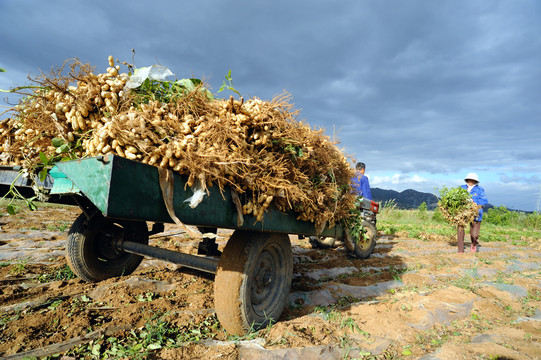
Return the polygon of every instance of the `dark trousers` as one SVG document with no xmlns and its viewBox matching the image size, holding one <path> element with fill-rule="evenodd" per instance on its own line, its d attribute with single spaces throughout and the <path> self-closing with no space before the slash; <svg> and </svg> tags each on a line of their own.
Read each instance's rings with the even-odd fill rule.
<svg viewBox="0 0 541 360">
<path fill-rule="evenodd" d="M 478 239 L 480 230 L 481 222 L 479 221 L 474 221 L 470 223 L 470 232 L 471 244 L 475 246 L 478 245 Z M 458 226 L 457 231 L 458 252 L 460 253 L 464 252 L 464 244 L 465 230 L 463 226 Z"/>
</svg>

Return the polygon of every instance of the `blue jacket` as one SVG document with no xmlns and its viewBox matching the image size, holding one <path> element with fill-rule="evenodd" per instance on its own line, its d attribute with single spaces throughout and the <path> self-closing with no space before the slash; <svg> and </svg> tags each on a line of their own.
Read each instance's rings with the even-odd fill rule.
<svg viewBox="0 0 541 360">
<path fill-rule="evenodd" d="M 472 195 L 472 200 L 478 205 L 486 205 L 488 202 L 487 197 L 485 193 L 483 188 L 478 185 L 475 185 L 472 189 L 470 193 L 471 197 Z M 482 221 L 483 213 L 483 208 L 479 209 L 479 216 L 474 220 L 477 221 Z M 467 190 L 467 185 L 462 185 L 461 187 Z"/>
<path fill-rule="evenodd" d="M 352 182 L 352 186 L 359 196 L 363 196 L 365 198 L 372 200 L 372 197 L 368 178 L 366 176 L 359 173 L 360 177 L 358 176 L 353 177 Z"/>
</svg>

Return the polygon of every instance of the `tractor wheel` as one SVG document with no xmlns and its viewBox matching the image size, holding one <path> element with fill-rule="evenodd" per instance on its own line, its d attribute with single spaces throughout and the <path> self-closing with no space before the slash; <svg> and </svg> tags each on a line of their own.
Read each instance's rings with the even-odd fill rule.
<svg viewBox="0 0 541 360">
<path fill-rule="evenodd" d="M 293 269 L 293 262 L 291 245 L 287 234 L 240 231 L 236 230 L 225 246 L 217 268 L 214 285 L 215 307 L 218 318 L 224 329 L 231 334 L 243 335 L 250 331 L 264 328 L 270 323 L 278 320 L 286 303 L 291 285 Z"/>
<path fill-rule="evenodd" d="M 362 226 L 364 230 L 364 235 L 354 241 L 354 252 L 356 256 L 361 259 L 366 259 L 371 255 L 374 250 L 376 244 L 377 236 L 377 231 L 375 225 L 362 219 Z"/>
</svg>

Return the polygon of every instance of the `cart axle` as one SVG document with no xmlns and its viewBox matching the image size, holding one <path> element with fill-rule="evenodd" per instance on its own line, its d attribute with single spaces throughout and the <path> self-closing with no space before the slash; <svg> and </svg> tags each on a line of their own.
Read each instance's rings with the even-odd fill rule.
<svg viewBox="0 0 541 360">
<path fill-rule="evenodd" d="M 147 256 L 158 259 L 170 262 L 193 269 L 213 274 L 217 273 L 216 272 L 219 260 L 207 257 L 203 257 L 192 255 L 155 247 L 131 241 L 120 241 L 116 243 L 116 248 L 125 252 L 143 256 Z"/>
</svg>

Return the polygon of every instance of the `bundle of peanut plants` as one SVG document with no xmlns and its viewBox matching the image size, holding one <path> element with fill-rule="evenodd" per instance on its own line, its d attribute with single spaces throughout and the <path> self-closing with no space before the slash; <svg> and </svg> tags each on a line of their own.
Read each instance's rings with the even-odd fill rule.
<svg viewBox="0 0 541 360">
<path fill-rule="evenodd" d="M 438 203 L 438 207 L 444 219 L 452 225 L 461 226 L 466 226 L 479 216 L 479 206 L 474 203 L 466 189 L 460 187 L 448 188 L 444 186 L 439 192 L 440 194 L 440 198 Z"/>
<path fill-rule="evenodd" d="M 348 184 L 354 174 L 348 159 L 322 130 L 314 130 L 305 122 L 297 120 L 298 112 L 294 108 L 287 93 L 268 102 L 254 97 L 246 101 L 242 98 L 219 99 L 213 96 L 197 78 L 172 81 L 146 79 L 136 88 L 126 88 L 134 66 L 116 61 L 110 56 L 106 73 L 96 74 L 94 68 L 75 59 L 69 60 L 60 68 L 30 79 L 34 85 L 18 89 L 26 95 L 17 106 L 9 109 L 10 119 L 0 122 L 0 164 L 18 166 L 44 177 L 51 165 L 58 161 L 111 154 L 167 169 L 188 176 L 188 185 L 206 189 L 211 186 L 230 187 L 241 195 L 243 214 L 251 214 L 260 222 L 270 205 L 283 212 L 294 211 L 299 220 L 314 222 L 318 226 L 332 226 L 338 221 L 351 219 L 356 197 Z M 128 67 L 129 73 L 121 73 L 121 65 Z"/>
</svg>

